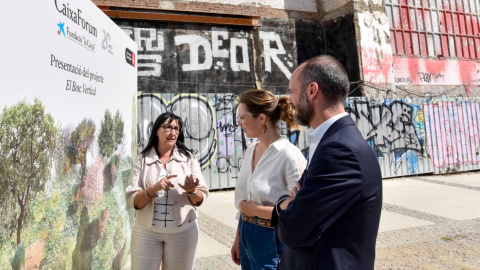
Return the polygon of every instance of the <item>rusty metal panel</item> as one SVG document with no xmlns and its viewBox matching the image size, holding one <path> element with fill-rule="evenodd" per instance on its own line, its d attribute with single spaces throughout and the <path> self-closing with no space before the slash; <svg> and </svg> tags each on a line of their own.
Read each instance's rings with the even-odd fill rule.
<svg viewBox="0 0 480 270">
<path fill-rule="evenodd" d="M 447 99 L 429 102 L 423 105 L 425 113 L 425 126 L 427 133 L 427 152 L 431 159 L 434 166 L 434 173 L 437 174 L 459 171 L 465 171 L 476 170 L 480 168 L 479 162 L 480 158 L 479 149 L 480 151 L 479 130 L 479 103 L 474 101 L 457 98 L 458 99 Z"/>
<path fill-rule="evenodd" d="M 417 55 L 451 57 L 474 59 L 480 59 L 480 38 L 478 33 L 480 26 L 480 2 L 473 0 L 454 0 L 448 1 L 436 0 L 401 0 L 400 2 L 394 1 L 386 1 L 386 12 L 389 18 L 390 31 L 391 35 L 391 44 L 394 55 Z"/>
<path fill-rule="evenodd" d="M 440 174 L 461 171 L 479 170 L 480 166 L 479 114 L 480 110 L 479 102 L 461 98 L 440 99 L 436 100 L 416 99 L 395 100 L 363 98 L 349 98 L 345 108 L 354 120 L 361 133 L 377 155 L 382 172 L 383 178 L 431 173 Z"/>
</svg>

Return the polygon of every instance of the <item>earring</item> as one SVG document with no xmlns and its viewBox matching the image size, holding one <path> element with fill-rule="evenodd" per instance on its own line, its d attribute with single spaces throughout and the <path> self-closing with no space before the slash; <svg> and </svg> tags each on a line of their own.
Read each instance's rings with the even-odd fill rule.
<svg viewBox="0 0 480 270">
<path fill-rule="evenodd" d="M 257 128 L 261 134 L 264 134 L 265 133 L 267 129 L 266 125 L 262 125 L 264 129 L 263 133 L 260 127 L 261 127 L 261 126 L 260 122 L 257 126 Z"/>
</svg>

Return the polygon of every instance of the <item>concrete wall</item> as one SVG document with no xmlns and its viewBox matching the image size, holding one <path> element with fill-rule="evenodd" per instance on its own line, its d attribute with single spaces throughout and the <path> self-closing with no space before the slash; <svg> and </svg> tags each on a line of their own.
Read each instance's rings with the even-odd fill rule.
<svg viewBox="0 0 480 270">
<path fill-rule="evenodd" d="M 368 96 L 378 96 L 377 89 L 368 88 L 372 84 L 387 89 L 392 88 L 394 77 L 392 61 L 393 59 L 389 36 L 389 27 L 388 20 L 383 3 L 379 0 L 371 1 L 361 0 L 355 2 L 355 16 L 354 21 L 357 29 L 359 49 L 358 50 L 360 66 L 360 77 L 364 84 L 365 94 Z"/>
<path fill-rule="evenodd" d="M 451 1 L 412 1 L 398 0 L 376 1 L 357 0 L 355 4 L 355 24 L 357 29 L 361 78 L 366 95 L 374 97 L 422 97 L 426 95 L 433 97 L 441 97 L 442 95 L 475 97 L 480 95 L 480 36 L 480 6 L 474 1 L 467 0 Z"/>
</svg>

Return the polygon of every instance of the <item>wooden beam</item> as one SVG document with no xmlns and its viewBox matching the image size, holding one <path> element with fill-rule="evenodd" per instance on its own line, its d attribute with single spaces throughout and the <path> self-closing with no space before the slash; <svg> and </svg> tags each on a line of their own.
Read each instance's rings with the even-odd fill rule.
<svg viewBox="0 0 480 270">
<path fill-rule="evenodd" d="M 161 12 L 152 12 L 153 10 L 144 9 L 139 11 L 135 10 L 121 10 L 117 7 L 113 8 L 109 6 L 98 6 L 107 16 L 113 19 L 147 20 L 152 21 L 178 22 L 191 23 L 213 24 L 218 25 L 254 26 L 255 27 L 259 26 L 258 18 L 252 17 L 238 17 L 218 14 L 218 16 L 212 15 L 202 15 L 197 13 L 193 14 L 185 13 L 169 13 L 162 10 Z"/>
</svg>

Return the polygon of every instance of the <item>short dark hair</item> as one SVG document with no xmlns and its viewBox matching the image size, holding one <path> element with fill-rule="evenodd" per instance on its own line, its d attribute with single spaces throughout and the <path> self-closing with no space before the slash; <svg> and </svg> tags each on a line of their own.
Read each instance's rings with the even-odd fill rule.
<svg viewBox="0 0 480 270">
<path fill-rule="evenodd" d="M 331 56 L 327 55 L 321 55 L 309 59 L 302 63 L 303 67 L 300 76 L 300 81 L 303 89 L 305 90 L 308 85 L 312 82 L 317 83 L 323 95 L 330 104 L 340 103 L 344 103 L 348 95 L 349 87 L 349 83 L 348 76 L 342 64 L 337 60 Z"/>
<path fill-rule="evenodd" d="M 176 145 L 175 145 L 180 153 L 184 155 L 188 158 L 195 156 L 192 150 L 187 148 L 184 144 L 185 139 L 183 129 L 183 122 L 180 117 L 171 112 L 165 112 L 158 116 L 155 122 L 152 127 L 150 135 L 149 140 L 146 147 L 140 153 L 145 157 L 151 148 L 157 149 L 158 143 L 157 130 L 160 128 L 161 124 L 168 120 L 168 124 L 176 120 L 179 126 L 180 131 L 177 138 Z"/>
</svg>

